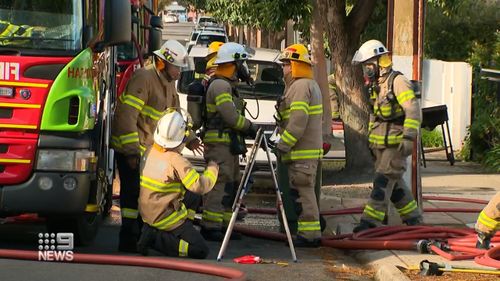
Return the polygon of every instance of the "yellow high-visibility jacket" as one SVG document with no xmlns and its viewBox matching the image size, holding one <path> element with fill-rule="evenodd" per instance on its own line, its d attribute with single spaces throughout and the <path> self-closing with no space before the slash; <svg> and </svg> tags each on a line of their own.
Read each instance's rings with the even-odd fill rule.
<svg viewBox="0 0 500 281">
<path fill-rule="evenodd" d="M 111 145 L 114 149 L 119 152 L 126 155 L 141 155 L 147 148 L 153 144 L 153 135 L 158 121 L 165 113 L 168 108 L 175 107 L 180 108 L 180 102 L 175 86 L 175 81 L 169 81 L 157 72 L 152 64 L 136 71 L 127 85 L 126 89 L 119 99 L 113 120 Z M 195 138 L 195 134 L 190 131 L 190 138 L 188 142 Z"/>
<path fill-rule="evenodd" d="M 299 78 L 292 80 L 285 90 L 285 94 L 278 103 L 278 111 L 275 116 L 278 121 L 279 131 L 281 137 L 277 145 L 278 149 L 283 152 L 282 159 L 284 162 L 308 159 L 321 159 L 323 154 L 322 145 L 322 117 L 323 113 L 322 102 L 322 98 L 319 86 L 314 80 L 306 78 Z"/>
<path fill-rule="evenodd" d="M 175 151 L 167 151 L 155 144 L 146 152 L 141 163 L 139 209 L 142 218 L 145 222 L 154 227 L 162 230 L 169 231 L 174 229 L 181 225 L 189 216 L 195 216 L 188 213 L 195 210 L 187 210 L 182 201 L 184 195 L 187 190 L 197 194 L 204 194 L 208 192 L 212 189 L 216 182 L 218 174 L 218 165 L 209 165 L 203 174 L 199 174 L 194 168 L 190 162 L 179 153 Z"/>
<path fill-rule="evenodd" d="M 401 142 L 403 138 L 411 139 L 415 139 L 421 123 L 421 110 L 409 80 L 402 75 L 397 75 L 393 82 L 393 93 L 392 103 L 389 91 L 390 89 L 388 75 L 381 76 L 378 82 L 380 89 L 379 94 L 374 91 L 370 93 L 373 106 L 373 111 L 370 115 L 369 126 L 369 143 L 372 148 L 376 148 L 397 147 Z"/>
</svg>

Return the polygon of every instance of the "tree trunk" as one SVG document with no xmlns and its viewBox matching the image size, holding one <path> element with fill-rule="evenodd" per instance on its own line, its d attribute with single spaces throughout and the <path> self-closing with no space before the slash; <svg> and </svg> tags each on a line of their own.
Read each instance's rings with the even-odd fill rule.
<svg viewBox="0 0 500 281">
<path fill-rule="evenodd" d="M 335 75 L 339 100 L 341 118 L 344 122 L 344 140 L 346 151 L 346 171 L 359 173 L 365 171 L 371 171 L 373 168 L 373 161 L 368 146 L 367 132 L 369 112 L 370 110 L 368 97 L 364 94 L 363 87 L 361 68 L 351 64 L 352 57 L 360 44 L 360 35 L 376 5 L 376 1 L 368 0 L 358 0 L 348 16 L 346 14 L 346 1 L 340 0 L 328 0 L 327 26 L 329 44 L 331 51 L 331 57 L 332 67 L 335 71 Z"/>
<path fill-rule="evenodd" d="M 257 29 L 249 26 L 248 28 L 249 32 L 249 40 L 248 45 L 251 47 L 257 47 Z"/>
<path fill-rule="evenodd" d="M 244 26 L 239 26 L 238 29 L 238 43 L 240 44 L 244 44 Z"/>
<path fill-rule="evenodd" d="M 261 47 L 264 48 L 269 48 L 269 41 L 270 34 L 268 30 L 261 30 Z"/>
<path fill-rule="evenodd" d="M 270 31 L 269 34 L 269 44 L 268 48 L 280 50 L 282 49 L 281 47 L 281 43 L 284 38 L 285 40 L 285 31 L 281 31 L 277 32 Z"/>
<path fill-rule="evenodd" d="M 327 74 L 326 62 L 324 48 L 324 41 L 323 37 L 324 31 L 324 27 L 322 22 L 321 11 L 325 11 L 325 6 L 322 0 L 312 0 L 313 8 L 312 19 L 312 23 L 310 31 L 311 35 L 311 53 L 314 65 L 314 78 L 321 88 L 323 108 L 323 142 L 333 144 L 333 138 L 331 128 L 332 122 L 331 115 L 332 117 Z"/>
</svg>

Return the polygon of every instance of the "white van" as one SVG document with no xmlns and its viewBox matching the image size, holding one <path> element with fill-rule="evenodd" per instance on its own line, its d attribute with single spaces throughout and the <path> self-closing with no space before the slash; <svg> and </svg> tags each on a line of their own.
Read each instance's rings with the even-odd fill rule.
<svg viewBox="0 0 500 281">
<path fill-rule="evenodd" d="M 254 86 L 250 86 L 242 82 L 237 85 L 237 90 L 247 103 L 246 108 L 245 116 L 255 124 L 265 129 L 265 133 L 269 135 L 272 133 L 275 127 L 275 120 L 273 116 L 277 99 L 283 94 L 284 88 L 284 83 L 282 77 L 282 69 L 277 60 L 280 52 L 276 50 L 260 48 L 250 49 L 251 56 L 247 62 L 249 68 L 254 82 Z M 178 91 L 180 95 L 181 108 L 187 108 L 187 87 L 195 78 L 194 71 L 186 71 L 181 74 L 181 78 L 178 82 Z M 259 148 L 254 169 L 257 174 L 262 173 L 268 175 L 269 169 L 265 152 Z M 190 61 L 193 66 L 203 60 L 209 50 L 205 47 L 194 46 L 191 50 L 189 54 Z M 196 165 L 203 166 L 205 162 L 201 156 L 195 156 L 190 150 L 186 149 L 182 153 Z M 246 164 L 246 157 L 240 156 L 240 164 L 243 168 Z M 248 155 L 254 140 L 247 140 Z M 271 160 L 275 161 L 274 153 Z"/>
</svg>

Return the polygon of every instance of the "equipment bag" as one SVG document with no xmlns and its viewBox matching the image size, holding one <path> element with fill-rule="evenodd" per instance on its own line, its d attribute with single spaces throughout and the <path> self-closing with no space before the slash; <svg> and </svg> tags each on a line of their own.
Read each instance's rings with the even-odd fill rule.
<svg viewBox="0 0 500 281">
<path fill-rule="evenodd" d="M 193 130 L 197 130 L 200 129 L 204 122 L 206 115 L 206 98 L 205 94 L 206 90 L 204 85 L 202 84 L 200 80 L 195 80 L 188 86 L 187 97 L 187 108 L 188 112 L 191 116 L 193 123 Z"/>
</svg>

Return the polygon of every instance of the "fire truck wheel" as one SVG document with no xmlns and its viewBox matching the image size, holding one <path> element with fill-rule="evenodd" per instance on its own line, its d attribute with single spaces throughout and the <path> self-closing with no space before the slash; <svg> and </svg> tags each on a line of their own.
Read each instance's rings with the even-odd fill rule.
<svg viewBox="0 0 500 281">
<path fill-rule="evenodd" d="M 47 217 L 47 227 L 48 231 L 53 233 L 68 232 L 73 233 L 75 237 L 75 244 L 78 246 L 85 246 L 91 244 L 95 238 L 101 219 L 101 215 L 98 213 L 85 213 L 75 217 L 67 217 L 63 218 L 57 217 Z"/>
</svg>

